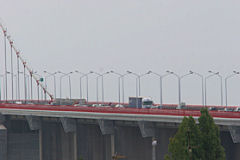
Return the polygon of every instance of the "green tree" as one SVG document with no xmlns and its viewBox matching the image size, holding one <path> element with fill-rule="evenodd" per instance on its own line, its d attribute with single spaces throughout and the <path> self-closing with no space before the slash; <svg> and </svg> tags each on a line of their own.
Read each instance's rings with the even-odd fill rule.
<svg viewBox="0 0 240 160">
<path fill-rule="evenodd" d="M 224 149 L 221 144 L 220 135 L 219 129 L 217 125 L 215 124 L 213 119 L 209 113 L 207 108 L 204 108 L 200 110 L 201 114 L 201 115 L 198 120 L 199 121 L 199 125 L 197 125 L 192 117 L 186 118 L 188 117 L 185 117 L 180 125 L 178 130 L 174 137 L 170 138 L 170 142 L 168 148 L 169 153 L 171 153 L 165 156 L 165 160 L 225 160 L 226 158 Z"/>
<path fill-rule="evenodd" d="M 195 120 L 191 117 L 184 117 L 182 123 L 181 123 L 177 132 L 173 138 L 170 138 L 170 142 L 168 148 L 168 149 L 170 153 L 165 156 L 165 160 L 201 160 L 202 150 L 200 147 L 200 140 L 201 142 L 200 135 L 201 137 L 200 131 L 198 127 L 195 122 Z"/>
<path fill-rule="evenodd" d="M 204 151 L 202 157 L 202 159 L 207 160 L 225 160 L 225 153 L 224 149 L 221 144 L 220 135 L 219 129 L 217 125 L 215 124 L 213 119 L 209 113 L 207 108 L 203 108 L 202 110 L 201 108 L 201 115 L 198 120 L 199 120 L 199 127 L 201 134 L 201 147 Z"/>
</svg>

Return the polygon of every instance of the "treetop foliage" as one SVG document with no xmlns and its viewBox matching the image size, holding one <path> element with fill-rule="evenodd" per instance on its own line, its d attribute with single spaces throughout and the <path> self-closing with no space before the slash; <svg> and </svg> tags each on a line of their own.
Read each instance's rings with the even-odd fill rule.
<svg viewBox="0 0 240 160">
<path fill-rule="evenodd" d="M 201 109 L 201 115 L 198 120 L 199 121 L 199 125 L 198 126 L 193 118 L 194 117 L 184 117 L 181 123 L 177 132 L 173 138 L 170 138 L 170 142 L 168 148 L 169 154 L 165 155 L 165 160 L 224 160 L 225 158 L 225 154 L 224 149 L 221 145 L 219 128 L 215 124 L 213 119 L 206 108 L 202 108 L 204 109 Z"/>
</svg>

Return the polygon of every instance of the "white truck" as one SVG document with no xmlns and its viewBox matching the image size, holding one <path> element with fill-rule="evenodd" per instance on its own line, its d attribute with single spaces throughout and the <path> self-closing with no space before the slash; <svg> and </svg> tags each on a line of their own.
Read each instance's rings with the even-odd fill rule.
<svg viewBox="0 0 240 160">
<path fill-rule="evenodd" d="M 146 98 L 142 98 L 142 108 L 146 108 L 151 109 L 149 108 L 154 108 L 153 101 L 151 97 L 144 97 Z"/>
</svg>

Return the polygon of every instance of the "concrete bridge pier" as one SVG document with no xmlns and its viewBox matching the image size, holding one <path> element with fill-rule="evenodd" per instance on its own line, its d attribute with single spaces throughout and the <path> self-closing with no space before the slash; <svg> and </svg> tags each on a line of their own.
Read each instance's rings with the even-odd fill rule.
<svg viewBox="0 0 240 160">
<path fill-rule="evenodd" d="M 5 117 L 4 116 L 0 114 L 0 160 L 7 160 L 7 129 L 3 123 L 5 119 Z"/>
<path fill-rule="evenodd" d="M 115 133 L 114 126 L 114 122 L 109 120 L 98 120 L 98 124 L 100 128 L 102 135 L 106 137 L 105 150 L 106 152 L 105 156 L 106 160 L 112 160 L 112 156 L 116 155 L 115 154 L 115 138 L 114 131 Z"/>
<path fill-rule="evenodd" d="M 43 151 L 42 144 L 42 122 L 40 117 L 32 116 L 25 116 L 26 119 L 28 123 L 30 130 L 34 131 L 37 130 L 38 130 L 38 134 L 39 142 L 38 140 L 39 146 L 39 160 L 43 160 L 42 149 Z"/>
<path fill-rule="evenodd" d="M 3 160 L 7 160 L 7 128 L 2 124 L 0 124 L 0 159 Z"/>
<path fill-rule="evenodd" d="M 39 160 L 43 160 L 43 148 L 42 141 L 43 143 L 42 133 L 42 129 L 40 129 L 38 130 L 39 138 Z"/>
<path fill-rule="evenodd" d="M 94 124 L 90 124 L 78 123 L 77 128 L 77 134 L 78 154 L 78 158 L 82 158 L 85 160 L 112 160 L 111 157 L 111 135 L 109 134 L 105 134 L 103 135 L 99 125 Z"/>
<path fill-rule="evenodd" d="M 76 124 L 75 120 L 69 119 L 60 119 L 61 123 L 59 123 L 57 119 L 56 122 L 51 121 L 47 122 L 44 121 L 42 125 L 42 130 L 38 133 L 42 133 L 39 135 L 42 145 L 42 159 L 45 160 L 77 160 L 77 145 L 76 141 L 77 137 L 76 132 L 76 127 L 77 126 L 73 127 L 74 122 L 76 126 Z"/>
<path fill-rule="evenodd" d="M 153 122 L 147 122 L 141 121 L 139 122 L 138 123 L 138 124 L 141 134 L 143 138 L 151 137 L 152 139 L 152 160 L 156 160 L 157 159 L 156 156 L 156 145 L 158 145 L 154 143 L 158 141 L 156 139 L 155 137 L 156 133 L 154 132 L 156 132 L 155 128 L 156 128 Z"/>
<path fill-rule="evenodd" d="M 236 126 L 229 126 L 228 129 L 230 131 L 225 130 L 220 132 L 221 140 L 221 142 L 225 150 L 226 155 L 226 159 L 229 160 L 235 160 L 239 159 L 240 155 L 240 127 Z"/>
<path fill-rule="evenodd" d="M 165 155 L 168 151 L 169 138 L 173 136 L 177 130 L 177 126 L 165 123 L 161 124 L 155 122 L 139 121 L 141 122 L 125 121 L 97 120 L 76 119 L 68 118 L 52 118 L 29 116 L 6 116 L 0 115 L 0 160 L 79 160 L 81 157 L 84 160 L 112 160 L 112 156 L 116 154 L 121 156 L 125 156 L 124 160 L 163 160 Z M 228 127 L 222 127 L 220 132 L 222 144 L 226 152 L 226 160 L 237 160 L 240 156 L 240 127 L 236 126 L 232 126 Z M 152 143 L 153 139 L 157 140 L 157 145 L 153 148 Z"/>
<path fill-rule="evenodd" d="M 73 144 L 72 142 L 73 148 L 73 156 L 72 158 L 73 160 L 77 160 L 77 121 L 76 119 L 64 118 L 60 118 L 62 126 L 63 126 L 64 132 L 67 134 L 68 133 L 72 134 L 72 136 Z"/>
</svg>

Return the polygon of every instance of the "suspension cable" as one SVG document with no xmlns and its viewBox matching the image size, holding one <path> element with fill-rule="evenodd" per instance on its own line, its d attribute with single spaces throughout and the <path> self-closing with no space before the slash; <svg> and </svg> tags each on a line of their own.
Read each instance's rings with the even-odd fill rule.
<svg viewBox="0 0 240 160">
<path fill-rule="evenodd" d="M 7 31 L 3 25 L 3 24 L 0 23 L 0 27 L 2 30 L 4 34 L 4 36 L 5 34 L 9 43 L 12 47 L 13 50 L 15 51 L 16 55 L 20 60 L 25 68 L 29 73 L 34 80 L 36 81 L 37 85 L 41 87 L 45 94 L 46 93 L 50 98 L 52 102 L 54 99 L 52 94 L 48 91 L 47 90 L 41 82 L 40 84 L 38 78 L 34 75 L 32 69 L 29 67 L 28 67 L 26 62 L 22 57 L 20 54 L 20 53 L 17 49 L 13 43 L 13 42 L 10 38 L 10 36 L 7 36 Z"/>
</svg>

